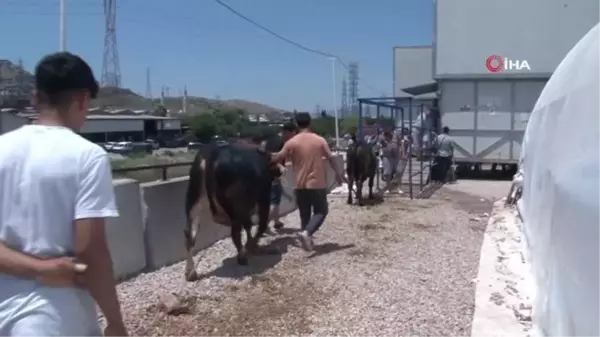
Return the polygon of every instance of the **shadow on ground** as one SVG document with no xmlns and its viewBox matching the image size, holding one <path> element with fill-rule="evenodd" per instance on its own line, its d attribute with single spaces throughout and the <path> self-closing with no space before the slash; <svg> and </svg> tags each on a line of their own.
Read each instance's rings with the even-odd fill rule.
<svg viewBox="0 0 600 337">
<path fill-rule="evenodd" d="M 247 266 L 238 265 L 236 256 L 234 255 L 223 260 L 222 264 L 216 269 L 210 272 L 200 275 L 199 279 L 208 278 L 212 276 L 223 278 L 241 279 L 247 276 L 259 275 L 274 267 L 281 262 L 283 254 L 287 253 L 289 245 L 297 246 L 293 237 L 287 236 L 283 236 L 275 239 L 267 244 L 260 247 L 261 253 L 253 254 L 249 254 L 249 261 Z"/>
<path fill-rule="evenodd" d="M 374 194 L 372 198 L 364 197 L 362 201 L 362 205 L 359 205 L 358 202 L 357 198 L 355 198 L 354 197 L 352 206 L 356 206 L 360 207 L 367 206 L 375 206 L 383 203 L 384 201 L 384 196 L 380 194 Z"/>
<path fill-rule="evenodd" d="M 325 244 L 315 245 L 314 250 L 312 254 L 307 257 L 309 258 L 313 258 L 327 254 L 355 247 L 355 244 L 340 245 L 336 243 L 323 243 Z"/>
</svg>

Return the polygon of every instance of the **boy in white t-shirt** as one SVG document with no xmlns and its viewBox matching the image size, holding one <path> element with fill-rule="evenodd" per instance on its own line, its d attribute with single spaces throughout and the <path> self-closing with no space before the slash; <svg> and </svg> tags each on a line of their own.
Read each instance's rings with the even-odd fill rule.
<svg viewBox="0 0 600 337">
<path fill-rule="evenodd" d="M 104 223 L 106 217 L 117 217 L 110 165 L 105 150 L 76 134 L 85 121 L 90 100 L 98 94 L 98 85 L 88 64 L 78 56 L 64 52 L 45 56 L 36 67 L 34 102 L 39 115 L 37 123 L 25 126 L 0 136 L 0 336 L 55 336 L 74 335 L 85 336 L 100 335 L 95 304 L 100 307 L 108 323 L 105 335 L 126 335 L 116 291 L 112 262 L 105 238 Z"/>
</svg>

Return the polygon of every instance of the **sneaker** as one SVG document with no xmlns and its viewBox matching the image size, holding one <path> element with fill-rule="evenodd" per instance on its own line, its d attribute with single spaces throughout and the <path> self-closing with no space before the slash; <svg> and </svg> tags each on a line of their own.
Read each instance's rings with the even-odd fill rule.
<svg viewBox="0 0 600 337">
<path fill-rule="evenodd" d="M 279 230 L 283 228 L 284 227 L 284 223 L 280 221 L 278 221 L 273 225 L 274 229 Z"/>
<path fill-rule="evenodd" d="M 312 251 L 314 248 L 314 244 L 312 239 L 309 235 L 307 231 L 301 231 L 303 232 L 299 233 L 299 240 L 300 240 L 304 250 L 308 252 Z"/>
</svg>

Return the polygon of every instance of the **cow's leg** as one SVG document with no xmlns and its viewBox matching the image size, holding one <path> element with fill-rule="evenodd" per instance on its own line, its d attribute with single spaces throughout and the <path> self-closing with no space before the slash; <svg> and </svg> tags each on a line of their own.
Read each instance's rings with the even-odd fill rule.
<svg viewBox="0 0 600 337">
<path fill-rule="evenodd" d="M 364 205 L 362 193 L 362 188 L 364 184 L 365 179 L 361 177 L 360 178 L 356 180 L 356 190 L 357 196 L 356 196 L 358 203 L 359 206 L 363 206 Z"/>
<path fill-rule="evenodd" d="M 277 253 L 273 251 L 264 250 L 259 247 L 259 240 L 262 238 L 268 227 L 269 216 L 270 206 L 270 198 L 265 195 L 261 197 L 258 203 L 258 228 L 256 233 L 254 237 L 248 240 L 247 245 L 247 249 L 255 254 L 259 253 L 263 253 L 267 254 L 272 253 Z"/>
<path fill-rule="evenodd" d="M 201 210 L 201 201 L 198 201 L 192 208 L 188 216 L 187 226 L 184 230 L 185 246 L 186 250 L 186 254 L 185 277 L 186 281 L 193 281 L 197 280 L 198 276 L 195 268 L 195 264 L 193 258 L 195 244 L 197 235 L 199 228 L 199 218 Z"/>
<path fill-rule="evenodd" d="M 247 265 L 248 261 L 246 249 L 242 243 L 242 224 L 237 221 L 232 222 L 231 233 L 232 240 L 236 248 L 237 252 L 237 261 L 239 265 Z"/>
<path fill-rule="evenodd" d="M 347 204 L 352 205 L 353 201 L 353 190 L 354 180 L 352 176 L 353 175 L 348 175 L 348 180 L 347 184 L 348 188 L 348 193 Z"/>
<path fill-rule="evenodd" d="M 368 181 L 368 186 L 369 190 L 368 193 L 368 197 L 369 199 L 373 199 L 373 191 L 374 181 L 375 175 L 370 175 Z"/>
</svg>

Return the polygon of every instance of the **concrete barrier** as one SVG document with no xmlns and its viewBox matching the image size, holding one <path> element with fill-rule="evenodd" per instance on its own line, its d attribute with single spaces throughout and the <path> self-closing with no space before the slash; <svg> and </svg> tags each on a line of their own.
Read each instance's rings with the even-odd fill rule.
<svg viewBox="0 0 600 337">
<path fill-rule="evenodd" d="M 121 179 L 113 181 L 116 197 L 116 202 L 119 212 L 119 218 L 109 218 L 107 221 L 105 231 L 114 266 L 116 277 L 120 279 L 138 273 L 146 267 L 146 261 L 144 237 L 144 230 L 140 192 L 140 186 L 138 181 L 130 179 Z"/>
<path fill-rule="evenodd" d="M 153 182 L 142 184 L 145 203 L 148 209 L 145 230 L 145 249 L 148 270 L 153 270 L 180 261 L 185 257 L 184 236 L 183 232 L 186 225 L 186 217 L 184 207 L 189 178 L 184 176 L 166 181 Z M 203 217 L 204 222 L 200 224 L 200 230 L 197 236 L 196 249 L 202 249 L 225 237 L 229 234 L 229 228 L 213 223 L 210 216 Z"/>
<path fill-rule="evenodd" d="M 144 269 L 153 270 L 183 260 L 185 256 L 184 239 L 183 233 L 186 223 L 186 216 L 184 210 L 186 192 L 188 184 L 189 177 L 181 177 L 164 181 L 150 182 L 139 185 L 137 181 L 129 179 L 116 180 L 114 183 L 120 217 L 108 221 L 107 234 L 109 238 L 109 245 L 115 264 L 115 269 L 119 278 L 134 274 Z M 206 198 L 204 198 L 203 205 L 207 213 L 200 225 L 200 230 L 197 237 L 196 249 L 201 250 L 230 235 L 230 229 L 212 222 L 212 218 L 209 214 Z M 290 166 L 283 179 L 284 193 L 280 210 L 283 216 L 296 210 L 296 204 L 293 192 L 295 185 L 293 172 Z M 335 176 L 330 166 L 326 164 L 326 179 L 329 192 L 335 187 Z M 343 168 L 343 156 L 335 156 L 339 167 Z"/>
</svg>

